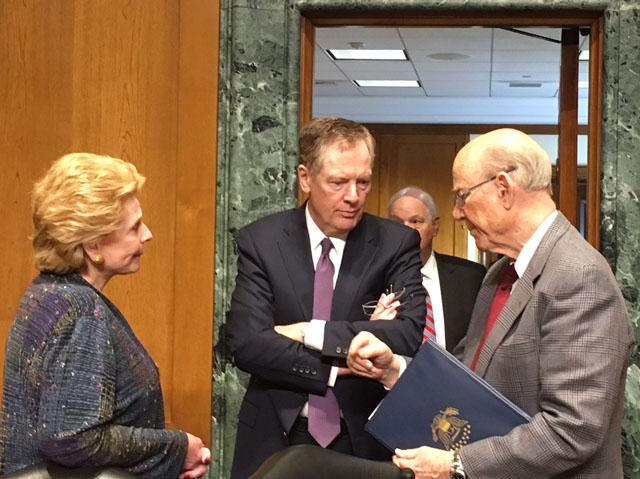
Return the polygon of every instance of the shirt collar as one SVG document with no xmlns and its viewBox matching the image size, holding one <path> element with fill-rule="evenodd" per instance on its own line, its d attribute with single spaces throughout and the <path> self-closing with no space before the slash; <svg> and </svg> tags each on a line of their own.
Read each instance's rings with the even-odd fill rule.
<svg viewBox="0 0 640 479">
<path fill-rule="evenodd" d="M 305 216 L 307 228 L 309 235 L 311 249 L 312 251 L 320 247 L 320 244 L 326 236 L 317 225 L 312 218 L 309 212 L 308 203 L 305 207 Z M 346 238 L 336 237 L 330 237 L 331 240 L 334 247 L 339 254 L 341 256 L 346 244 Z"/>
<path fill-rule="evenodd" d="M 519 277 L 522 277 L 526 269 L 537 249 L 544 236 L 547 232 L 558 215 L 558 211 L 554 210 L 540 225 L 528 241 L 524 245 L 516 261 L 514 266 Z"/>
<path fill-rule="evenodd" d="M 424 265 L 421 270 L 422 274 L 426 277 L 432 279 L 436 277 L 437 270 L 437 266 L 435 256 L 433 249 L 432 249 L 431 253 L 427 261 Z"/>
</svg>

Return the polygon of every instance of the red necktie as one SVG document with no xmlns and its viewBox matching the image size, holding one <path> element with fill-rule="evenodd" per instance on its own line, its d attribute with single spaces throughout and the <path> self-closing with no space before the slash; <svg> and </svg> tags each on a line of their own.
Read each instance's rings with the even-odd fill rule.
<svg viewBox="0 0 640 479">
<path fill-rule="evenodd" d="M 512 287 L 514 283 L 518 278 L 517 272 L 515 270 L 514 263 L 510 263 L 504 270 L 494 296 L 493 301 L 491 306 L 483 335 L 470 367 L 471 370 L 475 370 L 481 351 L 489 334 L 505 304 L 510 296 Z"/>
<path fill-rule="evenodd" d="M 311 436 L 323 447 L 327 447 L 340 432 L 340 423 L 339 406 L 331 388 L 327 387 L 326 392 L 324 396 L 309 394 L 308 429 Z M 314 281 L 313 319 L 322 319 L 330 322 L 331 308 L 332 304 L 334 267 L 329 257 L 329 253 L 333 246 L 329 238 L 324 238 L 321 243 L 322 252 L 317 264 Z"/>
<path fill-rule="evenodd" d="M 428 339 L 436 342 L 436 334 L 432 302 L 429 294 L 427 290 L 426 295 L 426 311 L 425 326 L 423 332 L 423 337 L 422 344 Z"/>
</svg>

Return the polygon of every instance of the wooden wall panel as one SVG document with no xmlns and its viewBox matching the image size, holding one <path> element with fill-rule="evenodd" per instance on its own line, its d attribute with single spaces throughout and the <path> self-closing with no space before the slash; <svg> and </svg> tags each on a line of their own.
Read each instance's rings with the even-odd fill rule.
<svg viewBox="0 0 640 479">
<path fill-rule="evenodd" d="M 30 188 L 53 159 L 72 151 L 88 151 L 112 155 L 133 162 L 148 179 L 141 196 L 144 218 L 154 235 L 145 252 L 139 274 L 114 278 L 104 291 L 119 307 L 160 367 L 169 426 L 188 430 L 208 441 L 210 433 L 215 175 L 219 1 L 195 0 L 136 1 L 124 0 L 3 0 L 0 4 L 0 67 L 3 75 L 0 87 L 2 122 L 0 141 L 0 160 L 5 174 L 0 180 L 0 190 L 10 207 L 2 220 L 6 234 L 0 236 L 0 280 L 5 286 L 0 292 L 0 342 L 4 343 L 20 294 L 35 275 L 30 242 Z"/>
<path fill-rule="evenodd" d="M 395 125 L 376 124 L 368 126 L 376 139 L 377 155 L 372 182 L 372 188 L 364 208 L 368 213 L 386 217 L 388 201 L 398 191 L 407 186 L 415 186 L 423 189 L 431 195 L 436 205 L 440 219 L 440 230 L 434 241 L 434 248 L 441 253 L 466 257 L 467 253 L 467 233 L 466 224 L 454 221 L 451 213 L 452 209 L 452 165 L 456 154 L 468 140 L 468 134 L 429 134 L 419 125 L 408 125 L 399 130 Z"/>
<path fill-rule="evenodd" d="M 66 2 L 45 2 L 37 6 L 13 0 L 0 2 L 0 70 L 2 77 L 0 84 L 0 157 L 3 173 L 0 177 L 0 190 L 2 197 L 2 234 L 0 238 L 0 317 L 0 336 L 4 350 L 4 340 L 14 316 L 18 300 L 35 273 L 29 238 L 31 229 L 29 193 L 33 180 L 45 170 L 52 156 L 68 149 L 68 138 L 71 90 L 70 74 L 71 50 L 58 48 L 49 40 L 55 38 L 62 44 L 73 45 L 72 17 L 74 12 Z"/>
</svg>

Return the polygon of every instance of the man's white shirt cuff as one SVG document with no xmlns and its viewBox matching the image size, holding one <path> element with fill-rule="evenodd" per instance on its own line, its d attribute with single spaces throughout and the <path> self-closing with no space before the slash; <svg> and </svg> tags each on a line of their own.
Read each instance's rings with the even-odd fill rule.
<svg viewBox="0 0 640 479">
<path fill-rule="evenodd" d="M 312 319 L 307 326 L 304 327 L 304 343 L 305 347 L 318 351 L 322 351 L 324 339 L 324 330 L 326 322 L 325 320 Z"/>
</svg>

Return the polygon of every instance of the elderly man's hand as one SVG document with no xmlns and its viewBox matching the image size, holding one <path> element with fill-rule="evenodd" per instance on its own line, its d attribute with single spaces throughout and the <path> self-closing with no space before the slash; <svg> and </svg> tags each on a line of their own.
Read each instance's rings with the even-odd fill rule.
<svg viewBox="0 0 640 479">
<path fill-rule="evenodd" d="M 445 451 L 425 446 L 417 448 L 404 450 L 396 449 L 393 459 L 394 464 L 400 468 L 410 468 L 415 474 L 415 479 L 450 479 L 451 465 L 453 458 L 453 451 Z"/>
<path fill-rule="evenodd" d="M 392 352 L 388 346 L 372 334 L 368 332 L 361 332 L 352 339 L 347 358 L 347 364 L 352 373 L 364 377 L 374 379 L 378 381 L 388 388 L 393 387 L 399 376 L 402 360 Z"/>
</svg>

